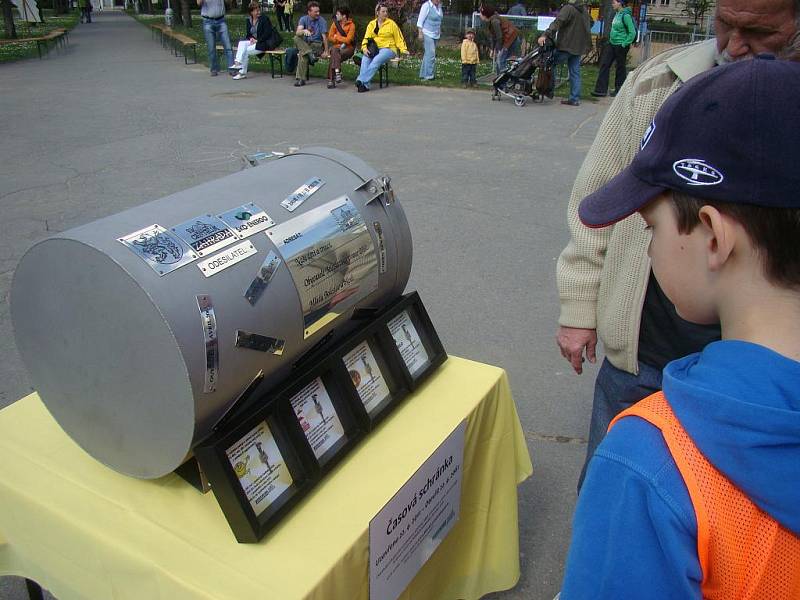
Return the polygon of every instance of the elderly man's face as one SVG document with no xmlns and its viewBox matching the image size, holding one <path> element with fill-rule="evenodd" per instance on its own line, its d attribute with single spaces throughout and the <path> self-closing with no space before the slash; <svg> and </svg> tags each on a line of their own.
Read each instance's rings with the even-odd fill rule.
<svg viewBox="0 0 800 600">
<path fill-rule="evenodd" d="M 718 51 L 723 55 L 723 59 L 734 60 L 751 57 L 760 53 L 779 53 L 789 42 L 796 30 L 794 0 L 719 0 L 715 24 Z"/>
</svg>

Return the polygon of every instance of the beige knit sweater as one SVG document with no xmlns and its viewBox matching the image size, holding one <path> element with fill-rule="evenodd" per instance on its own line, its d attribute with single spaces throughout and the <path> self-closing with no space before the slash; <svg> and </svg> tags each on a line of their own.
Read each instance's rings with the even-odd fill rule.
<svg viewBox="0 0 800 600">
<path fill-rule="evenodd" d="M 616 367 L 632 373 L 638 373 L 638 341 L 642 310 L 650 268 L 647 252 L 650 237 L 638 213 L 610 227 L 590 230 L 579 221 L 577 209 L 582 199 L 599 188 L 630 164 L 639 147 L 640 141 L 662 103 L 688 79 L 715 66 L 715 39 L 694 45 L 681 47 L 656 56 L 631 73 L 606 115 L 573 186 L 567 214 L 571 240 L 561 254 L 557 264 L 557 281 L 561 304 L 560 325 L 570 327 L 596 329 L 608 359 Z"/>
</svg>

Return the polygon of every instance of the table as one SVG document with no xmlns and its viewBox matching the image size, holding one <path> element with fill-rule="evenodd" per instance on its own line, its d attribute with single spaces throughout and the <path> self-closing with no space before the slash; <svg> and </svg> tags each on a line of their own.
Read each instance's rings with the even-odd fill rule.
<svg viewBox="0 0 800 600">
<path fill-rule="evenodd" d="M 402 595 L 403 600 L 473 598 L 514 586 L 519 576 L 517 485 L 531 474 L 532 466 L 505 372 L 498 368 L 450 356 L 443 366 L 375 430 L 259 544 L 237 544 L 212 494 L 203 495 L 174 474 L 152 481 L 133 479 L 106 468 L 84 453 L 59 427 L 34 393 L 0 411 L 0 574 L 25 576 L 41 584 L 61 600 L 188 599 L 224 600 L 313 598 L 320 599 L 368 599 L 368 522 L 455 427 L 467 418 L 460 520 Z"/>
</svg>

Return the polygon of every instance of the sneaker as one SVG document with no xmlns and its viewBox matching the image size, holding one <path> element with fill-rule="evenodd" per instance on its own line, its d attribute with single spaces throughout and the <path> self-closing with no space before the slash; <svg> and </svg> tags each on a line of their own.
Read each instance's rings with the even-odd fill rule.
<svg viewBox="0 0 800 600">
<path fill-rule="evenodd" d="M 336 70 L 334 80 L 336 84 L 338 84 L 342 83 L 342 76 L 340 71 L 338 70 Z"/>
<path fill-rule="evenodd" d="M 334 82 L 334 81 L 330 80 L 332 81 L 328 81 L 327 85 L 327 89 L 334 89 L 336 86 Z"/>
<path fill-rule="evenodd" d="M 240 72 L 234 76 L 233 77 L 234 80 L 239 80 L 246 79 L 247 77 L 247 75 Z"/>
<path fill-rule="evenodd" d="M 240 64 L 242 63 L 234 62 L 233 65 L 229 66 L 228 69 L 230 71 L 237 71 L 241 70 L 242 65 Z"/>
<path fill-rule="evenodd" d="M 605 97 L 609 94 L 605 93 L 602 93 L 594 91 L 591 91 L 590 94 L 591 96 L 599 98 Z M 612 92 L 611 96 L 615 95 L 615 92 Z"/>
<path fill-rule="evenodd" d="M 294 87 L 300 87 L 305 85 L 305 81 L 300 79 L 296 79 L 294 83 Z"/>
<path fill-rule="evenodd" d="M 218 76 L 218 71 L 214 71 L 212 70 L 210 74 L 213 78 L 214 77 Z"/>
<path fill-rule="evenodd" d="M 568 99 L 564 99 L 560 101 L 562 105 L 576 106 L 580 106 L 580 101 Z"/>
</svg>

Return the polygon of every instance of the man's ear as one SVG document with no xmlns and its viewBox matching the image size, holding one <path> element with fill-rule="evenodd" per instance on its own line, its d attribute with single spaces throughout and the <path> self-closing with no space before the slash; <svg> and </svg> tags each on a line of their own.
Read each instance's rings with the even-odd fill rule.
<svg viewBox="0 0 800 600">
<path fill-rule="evenodd" d="M 710 271 L 719 271 L 730 258 L 734 249 L 736 237 L 732 221 L 711 205 L 704 205 L 699 211 L 698 215 L 701 227 L 705 237 L 704 241 L 707 257 L 707 265 Z"/>
</svg>

